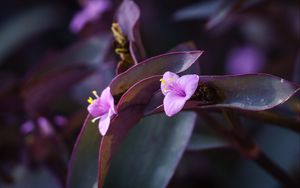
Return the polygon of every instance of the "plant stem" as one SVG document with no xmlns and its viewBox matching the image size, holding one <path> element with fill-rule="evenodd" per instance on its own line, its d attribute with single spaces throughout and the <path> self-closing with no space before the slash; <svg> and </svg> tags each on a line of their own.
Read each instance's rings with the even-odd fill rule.
<svg viewBox="0 0 300 188">
<path fill-rule="evenodd" d="M 276 164 L 265 154 L 266 153 L 261 152 L 260 153 L 256 159 L 254 160 L 256 163 L 257 164 L 267 172 L 272 175 L 275 179 L 279 180 L 281 183 L 287 187 L 295 188 L 297 187 L 295 182 Z"/>
<path fill-rule="evenodd" d="M 204 111 L 200 110 L 199 114 L 203 119 L 205 121 L 221 136 L 228 140 L 239 153 L 249 159 L 252 160 L 272 176 L 283 185 L 287 187 L 296 187 L 292 179 L 276 164 L 262 152 L 260 148 L 257 144 L 251 137 L 248 133 L 246 129 L 243 128 L 239 119 L 232 111 L 224 110 L 223 111 L 227 121 L 231 124 L 230 129 L 227 129 L 208 113 Z"/>
<path fill-rule="evenodd" d="M 286 117 L 280 115 L 272 112 L 264 111 L 257 111 L 253 112 L 251 111 L 236 111 L 236 112 L 249 118 L 253 118 L 269 123 L 285 128 L 289 129 L 296 132 L 300 133 L 300 122 L 299 120 Z"/>
</svg>

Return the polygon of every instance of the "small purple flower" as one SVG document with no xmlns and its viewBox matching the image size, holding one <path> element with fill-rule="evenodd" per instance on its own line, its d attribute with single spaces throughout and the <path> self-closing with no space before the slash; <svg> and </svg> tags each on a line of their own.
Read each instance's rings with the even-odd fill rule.
<svg viewBox="0 0 300 188">
<path fill-rule="evenodd" d="M 92 117 L 94 117 L 95 118 L 91 121 L 94 122 L 99 119 L 100 119 L 98 126 L 100 134 L 104 136 L 106 133 L 109 127 L 110 121 L 113 115 L 117 114 L 117 112 L 115 108 L 113 96 L 111 95 L 110 88 L 108 87 L 102 91 L 100 98 L 94 90 L 93 93 L 95 95 L 96 99 L 89 98 L 88 101 L 90 104 L 87 108 Z"/>
<path fill-rule="evenodd" d="M 165 72 L 161 81 L 161 90 L 162 92 L 165 96 L 164 101 L 163 99 L 164 110 L 167 116 L 172 116 L 179 112 L 183 107 L 187 100 L 189 100 L 195 92 L 198 86 L 199 76 L 194 74 L 190 75 L 185 75 L 181 77 L 180 77 L 174 73 L 170 72 Z"/>
<path fill-rule="evenodd" d="M 71 28 L 72 32 L 76 33 L 80 32 L 83 27 L 84 27 L 86 23 L 97 20 L 102 14 L 104 12 L 110 7 L 110 2 L 106 0 L 88 0 L 84 6 L 82 10 L 77 13 L 72 20 L 70 26 L 70 30 Z"/>
</svg>

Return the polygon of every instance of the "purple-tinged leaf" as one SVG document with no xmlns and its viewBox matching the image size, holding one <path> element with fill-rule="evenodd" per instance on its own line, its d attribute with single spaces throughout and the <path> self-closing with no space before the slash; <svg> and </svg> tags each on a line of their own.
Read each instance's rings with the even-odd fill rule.
<svg viewBox="0 0 300 188">
<path fill-rule="evenodd" d="M 143 109 L 150 99 L 155 91 L 159 89 L 160 85 L 159 78 L 160 80 L 160 76 L 154 76 L 143 80 L 137 83 L 128 90 L 122 97 L 119 102 L 117 106 L 117 110 L 119 114 L 111 120 L 110 127 L 106 135 L 102 138 L 99 152 L 99 177 L 98 181 L 99 183 L 99 187 L 102 187 L 109 168 L 111 159 L 112 157 L 119 147 L 123 140 L 127 135 L 130 130 L 143 116 Z"/>
<path fill-rule="evenodd" d="M 281 104 L 288 100 L 292 96 L 300 89 L 299 85 L 295 84 L 278 77 L 266 74 L 250 74 L 246 75 L 226 76 L 200 76 L 200 82 L 215 88 L 221 96 L 221 100 L 214 104 L 202 106 L 197 106 L 201 108 L 210 107 L 221 107 L 236 108 L 246 110 L 254 110 L 256 111 L 269 109 Z M 197 105 L 197 102 L 191 101 L 193 103 Z"/>
<path fill-rule="evenodd" d="M 132 86 L 121 98 L 117 106 L 118 111 L 121 111 L 125 109 L 130 106 L 137 105 L 148 105 L 146 104 L 150 101 L 144 100 L 148 98 L 149 98 L 149 93 L 151 97 L 160 87 L 160 82 L 161 76 L 152 76 L 141 81 Z"/>
<path fill-rule="evenodd" d="M 173 48 L 169 51 L 171 52 L 175 52 L 186 51 L 192 51 L 197 50 L 196 44 L 192 41 L 186 41 L 188 42 L 184 42 L 177 45 Z"/>
<path fill-rule="evenodd" d="M 134 27 L 135 27 L 140 17 L 140 11 L 138 6 L 131 0 L 123 0 L 122 4 L 120 6 L 116 15 L 116 19 L 120 25 L 122 29 L 122 32 L 127 36 L 130 41 L 134 41 L 135 39 Z"/>
<path fill-rule="evenodd" d="M 102 188 L 105 179 L 109 168 L 112 157 L 115 153 L 126 136 L 131 128 L 142 118 L 142 114 L 141 112 L 143 108 L 142 106 L 133 106 L 121 112 L 114 118 L 111 121 L 110 127 L 109 127 L 108 131 L 105 136 L 102 137 L 100 146 L 99 150 L 98 171 L 98 188 Z"/>
<path fill-rule="evenodd" d="M 100 37 L 92 37 L 87 39 L 83 41 L 80 41 L 74 44 L 69 48 L 68 48 L 62 52 L 58 53 L 51 54 L 47 57 L 32 70 L 28 73 L 27 77 L 37 77 L 41 75 L 46 74 L 52 71 L 55 71 L 63 67 L 80 63 L 85 63 L 94 66 L 101 65 L 101 62 L 104 61 L 104 57 L 108 51 L 111 44 L 111 37 L 107 35 L 104 35 Z"/>
<path fill-rule="evenodd" d="M 229 17 L 231 13 L 232 15 L 235 9 L 239 9 L 240 4 L 241 4 L 239 0 L 235 2 L 229 1 L 222 1 L 222 3 L 219 7 L 215 12 L 215 14 L 212 14 L 206 25 L 207 28 L 210 29 L 218 25 L 223 21 L 226 22 Z"/>
<path fill-rule="evenodd" d="M 205 19 L 208 17 L 212 16 L 218 9 L 222 3 L 222 1 L 209 1 L 207 2 L 202 2 L 185 7 L 179 10 L 173 15 L 173 19 L 176 21 L 181 21 L 195 19 Z"/>
<path fill-rule="evenodd" d="M 98 152 L 100 140 L 101 135 L 99 133 L 97 124 L 91 124 L 91 118 L 88 116 L 85 121 L 83 126 L 74 146 L 69 165 L 67 180 L 67 188 L 75 188 L 92 187 L 97 182 L 98 162 Z"/>
<path fill-rule="evenodd" d="M 294 78 L 293 78 L 296 83 L 300 84 L 300 50 L 297 55 L 295 64 L 294 73 Z"/>
<path fill-rule="evenodd" d="M 93 72 L 90 68 L 84 65 L 78 65 L 73 66 L 53 72 L 51 74 L 47 74 L 40 78 L 38 77 L 33 79 L 29 81 L 24 84 L 23 89 L 22 95 L 24 99 L 25 107 L 29 114 L 33 116 L 37 116 L 41 112 L 44 107 L 48 105 L 63 94 L 66 90 L 70 89 L 74 84 L 82 80 L 88 76 Z"/>
<path fill-rule="evenodd" d="M 157 113 L 163 112 L 163 104 L 162 106 L 163 102 L 164 96 L 162 92 L 160 91 L 162 90 L 158 90 L 152 97 L 146 107 L 144 111 L 144 115 L 146 116 L 151 115 Z"/>
<path fill-rule="evenodd" d="M 112 164 L 105 182 L 105 187 L 111 188 L 109 187 L 153 188 L 151 187 L 161 188 L 166 187 L 174 173 L 177 166 L 180 160 L 192 133 L 196 117 L 195 113 L 185 112 L 177 115 L 171 118 L 169 118 L 162 114 L 145 118 L 134 127 L 120 147 L 120 148 L 112 160 Z"/>
<path fill-rule="evenodd" d="M 168 71 L 179 73 L 184 71 L 190 67 L 200 56 L 202 53 L 202 51 L 188 51 L 184 52 L 174 52 L 165 54 L 147 59 L 139 64 L 130 68 L 126 71 L 116 77 L 111 81 L 110 86 L 112 95 L 116 96 L 120 95 L 130 88 L 133 85 L 139 81 L 148 77 L 156 75 L 161 75 Z"/>
<path fill-rule="evenodd" d="M 200 151 L 216 149 L 229 147 L 228 146 L 228 143 L 225 141 L 219 138 L 202 134 L 193 134 L 188 144 L 186 149 L 189 151 Z"/>
<path fill-rule="evenodd" d="M 196 44 L 192 41 L 186 41 L 188 42 L 184 42 L 179 44 L 170 50 L 170 52 L 174 52 L 187 51 L 192 51 L 197 50 L 197 48 Z M 183 74 L 200 74 L 200 65 L 198 61 L 196 61 L 191 67 L 182 73 Z"/>
<path fill-rule="evenodd" d="M 124 0 L 120 6 L 117 12 L 116 17 L 116 21 L 120 24 L 123 34 L 128 38 L 129 42 L 129 46 L 131 54 L 136 64 L 138 63 L 145 58 L 145 52 L 141 39 L 140 35 L 139 26 L 140 10 L 138 6 L 131 0 Z"/>
<path fill-rule="evenodd" d="M 0 49 L 0 64 L 5 57 L 10 54 L 24 43 L 30 40 L 35 36 L 48 31 L 52 29 L 56 28 L 63 24 L 64 18 L 63 10 L 58 10 L 61 9 L 57 4 L 42 4 L 42 5 L 31 7 L 27 10 L 22 11 L 16 16 L 9 19 L 4 19 L 5 23 L 1 25 L 0 34 L 0 42 L 1 40 Z"/>
<path fill-rule="evenodd" d="M 266 110 L 274 107 L 283 103 L 293 96 L 296 92 L 300 90 L 300 86 L 275 76 L 270 75 L 266 74 L 245 74 L 247 75 L 223 76 L 200 76 L 200 83 L 206 85 L 215 89 L 220 96 L 215 96 L 217 101 L 199 101 L 191 100 L 186 103 L 184 109 L 211 108 L 215 108 L 222 107 L 256 111 Z M 156 93 L 152 98 L 149 103 L 145 109 L 144 114 L 147 115 L 163 112 L 162 99 L 162 93 Z"/>
<path fill-rule="evenodd" d="M 25 100 L 25 106 L 29 113 L 34 115 L 62 94 L 80 81 L 89 76 L 95 71 L 97 66 L 101 65 L 110 43 L 111 39 L 107 34 L 101 37 L 93 37 L 75 44 L 61 53 L 48 57 L 32 70 L 28 73 L 23 86 L 23 96 Z"/>
</svg>

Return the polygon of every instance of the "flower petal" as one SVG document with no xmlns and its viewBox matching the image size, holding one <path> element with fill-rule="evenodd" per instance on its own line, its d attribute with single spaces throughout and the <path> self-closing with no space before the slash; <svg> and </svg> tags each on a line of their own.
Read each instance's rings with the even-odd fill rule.
<svg viewBox="0 0 300 188">
<path fill-rule="evenodd" d="M 103 136 L 105 136 L 106 133 L 109 127 L 111 118 L 111 112 L 110 112 L 106 114 L 105 114 L 100 118 L 98 126 L 100 134 Z"/>
<path fill-rule="evenodd" d="M 164 106 L 164 110 L 167 116 L 172 116 L 179 112 L 183 107 L 187 99 L 184 97 L 179 96 L 172 92 L 169 92 L 165 97 L 163 102 Z"/>
<path fill-rule="evenodd" d="M 105 0 L 91 0 L 89 1 L 88 1 L 83 11 L 85 12 L 88 20 L 91 21 L 96 19 L 100 17 L 102 13 L 108 9 L 110 5 L 110 2 Z"/>
<path fill-rule="evenodd" d="M 181 77 L 177 80 L 177 83 L 181 89 L 183 89 L 186 95 L 186 100 L 188 100 L 195 92 L 198 86 L 199 78 L 199 76 L 195 74 L 191 74 L 193 75 L 185 75 Z"/>
<path fill-rule="evenodd" d="M 80 12 L 76 14 L 72 20 L 70 24 L 70 28 L 72 32 L 76 33 L 80 32 L 86 23 L 87 21 L 87 19 L 84 12 Z"/>
<path fill-rule="evenodd" d="M 107 113 L 109 109 L 106 106 L 108 105 L 104 105 L 102 100 L 99 98 L 96 99 L 96 100 L 91 103 L 93 104 L 90 104 L 87 108 L 88 112 L 94 117 L 98 117 L 103 115 L 103 114 Z"/>
<path fill-rule="evenodd" d="M 167 93 L 166 90 L 169 86 L 170 83 L 176 81 L 179 77 L 178 75 L 169 71 L 168 71 L 164 73 L 161 83 L 161 90 L 164 95 L 168 94 Z"/>
<path fill-rule="evenodd" d="M 175 80 L 179 78 L 180 77 L 176 74 L 172 72 L 168 71 L 164 73 L 163 78 L 165 80 L 175 79 Z"/>
<path fill-rule="evenodd" d="M 110 2 L 105 0 L 89 0 L 83 9 L 76 14 L 72 20 L 70 26 L 71 31 L 75 33 L 77 33 L 81 31 L 82 29 L 88 22 L 96 20 L 98 18 L 100 18 L 101 14 L 105 11 L 110 7 Z"/>
<path fill-rule="evenodd" d="M 106 87 L 108 88 L 105 88 L 101 94 L 101 98 L 100 96 L 102 102 L 104 103 L 107 109 L 106 109 L 107 111 L 107 113 L 110 108 L 115 115 L 117 113 L 115 107 L 114 103 L 114 99 L 110 91 L 110 87 Z"/>
</svg>

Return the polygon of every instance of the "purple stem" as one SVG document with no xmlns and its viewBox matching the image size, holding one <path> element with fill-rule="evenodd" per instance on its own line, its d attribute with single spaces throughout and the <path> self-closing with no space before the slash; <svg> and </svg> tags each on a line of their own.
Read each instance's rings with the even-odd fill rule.
<svg viewBox="0 0 300 188">
<path fill-rule="evenodd" d="M 228 129 L 221 124 L 214 118 L 208 113 L 203 110 L 199 110 L 198 112 L 202 119 L 207 122 L 207 124 L 211 126 L 218 134 L 228 140 L 239 153 L 249 159 L 252 160 L 272 176 L 279 182 L 287 187 L 296 187 L 296 183 L 291 179 L 285 171 L 284 171 L 268 157 L 262 152 L 260 148 L 247 132 L 247 130 L 243 128 L 239 119 L 232 111 L 223 111 L 226 119 L 231 126 Z"/>
</svg>

